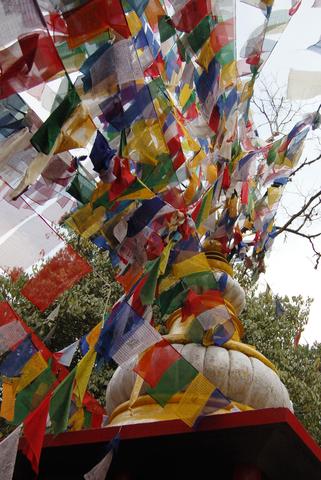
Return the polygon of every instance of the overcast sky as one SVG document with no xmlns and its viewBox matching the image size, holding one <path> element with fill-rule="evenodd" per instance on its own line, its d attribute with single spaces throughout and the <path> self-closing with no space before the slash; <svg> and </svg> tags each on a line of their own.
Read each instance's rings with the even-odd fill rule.
<svg viewBox="0 0 321 480">
<path fill-rule="evenodd" d="M 291 235 L 285 240 L 284 236 L 280 236 L 274 243 L 272 250 L 266 262 L 267 268 L 266 274 L 262 276 L 262 284 L 266 280 L 274 292 L 283 295 L 300 295 L 314 297 L 314 302 L 311 311 L 309 323 L 300 341 L 312 343 L 315 339 L 321 342 L 321 264 L 318 271 L 314 270 L 314 261 L 312 257 L 312 251 L 307 240 Z M 290 67 L 299 70 L 321 71 L 321 55 L 307 50 L 309 46 L 317 42 L 321 34 L 321 8 L 311 8 L 314 0 L 303 0 L 300 9 L 293 17 L 263 69 L 262 74 L 267 79 L 274 77 L 280 86 L 286 86 L 289 71 Z M 280 225 L 285 218 L 285 210 L 296 212 L 303 199 L 303 195 L 307 195 L 321 188 L 321 163 L 307 168 L 301 175 L 297 177 L 294 183 L 289 185 L 283 199 L 276 223 Z M 253 15 L 253 8 L 242 6 L 243 12 L 246 16 L 247 27 L 252 24 L 253 29 L 257 26 L 260 15 L 259 9 Z M 316 151 L 316 143 L 308 140 L 304 156 L 312 158 Z M 321 101 L 321 97 L 316 97 L 304 107 L 305 112 L 316 110 Z M 276 0 L 274 8 L 288 8 L 289 0 Z M 239 27 L 238 33 L 241 38 L 243 29 Z M 258 82 L 256 94 L 260 94 Z M 321 239 L 318 243 L 321 250 Z M 251 10 L 251 14 L 247 13 Z"/>
</svg>

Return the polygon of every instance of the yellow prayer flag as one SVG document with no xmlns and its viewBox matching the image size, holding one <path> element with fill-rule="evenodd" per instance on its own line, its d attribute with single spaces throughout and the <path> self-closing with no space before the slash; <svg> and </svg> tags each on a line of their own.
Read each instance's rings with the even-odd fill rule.
<svg viewBox="0 0 321 480">
<path fill-rule="evenodd" d="M 204 44 L 202 48 L 199 56 L 197 60 L 197 63 L 207 71 L 210 63 L 214 56 L 214 52 L 211 45 L 211 42 L 210 37 Z"/>
<path fill-rule="evenodd" d="M 30 358 L 23 368 L 17 387 L 17 394 L 24 389 L 48 367 L 47 363 L 43 357 L 40 351 L 38 351 Z"/>
<path fill-rule="evenodd" d="M 91 200 L 91 204 L 93 204 L 105 194 L 109 192 L 110 188 L 110 184 L 105 183 L 103 182 L 99 182 L 96 187 L 92 194 Z"/>
<path fill-rule="evenodd" d="M 131 394 L 129 401 L 129 409 L 134 405 L 138 398 L 143 384 L 144 383 L 144 379 L 138 375 L 137 374 L 136 378 Z"/>
<path fill-rule="evenodd" d="M 240 103 L 242 103 L 251 98 L 253 94 L 254 84 L 253 80 L 248 80 L 250 81 L 246 82 L 243 88 L 241 96 Z"/>
<path fill-rule="evenodd" d="M 208 271 L 212 271 L 206 257 L 205 253 L 202 252 L 191 257 L 181 262 L 177 263 L 173 265 L 173 273 L 176 278 L 182 278 L 191 274 L 201 272 Z"/>
<path fill-rule="evenodd" d="M 177 278 L 174 276 L 170 274 L 168 275 L 166 275 L 166 277 L 160 281 L 158 288 L 159 290 L 159 294 L 160 294 L 164 291 L 168 290 L 170 288 L 176 283 L 177 283 Z"/>
<path fill-rule="evenodd" d="M 206 158 L 206 154 L 205 153 L 201 148 L 196 154 L 192 160 L 189 166 L 189 168 L 195 168 L 199 166 L 203 159 L 204 160 Z"/>
<path fill-rule="evenodd" d="M 272 186 L 267 189 L 268 199 L 268 204 L 269 208 L 272 208 L 275 203 L 277 203 L 280 198 L 282 193 L 282 189 L 279 187 L 272 187 Z"/>
<path fill-rule="evenodd" d="M 16 395 L 17 386 L 20 378 L 11 378 L 13 379 L 6 378 L 2 378 L 2 401 L 0 411 L 0 417 L 4 418 L 8 421 L 12 421 L 14 418 L 15 405 Z"/>
<path fill-rule="evenodd" d="M 164 274 L 167 266 L 168 261 L 172 246 L 173 242 L 172 241 L 172 239 L 166 246 L 163 251 L 162 254 L 159 269 L 159 274 L 162 275 Z"/>
<path fill-rule="evenodd" d="M 155 197 L 155 193 L 146 186 L 137 177 L 136 181 L 138 185 L 139 183 L 141 188 L 137 188 L 137 190 L 133 191 L 133 193 L 126 194 L 122 195 L 117 198 L 117 201 L 124 200 L 143 200 L 150 199 Z"/>
<path fill-rule="evenodd" d="M 141 30 L 142 26 L 142 24 L 136 13 L 137 12 L 132 11 L 128 13 L 126 13 L 126 19 L 132 36 L 136 36 L 139 31 Z"/>
<path fill-rule="evenodd" d="M 223 90 L 230 86 L 235 82 L 237 75 L 236 61 L 234 59 L 232 62 L 227 64 L 222 67 L 220 79 L 220 86 L 221 86 Z"/>
<path fill-rule="evenodd" d="M 206 404 L 209 398 L 215 389 L 216 388 L 203 374 L 199 373 L 194 379 L 188 387 L 181 399 L 178 405 L 176 412 L 177 416 L 181 419 L 188 425 L 192 427 L 198 417 Z"/>
<path fill-rule="evenodd" d="M 125 148 L 126 156 L 140 162 L 155 165 L 158 163 L 157 156 L 168 153 L 168 151 L 160 125 L 158 121 L 139 120 L 132 125 L 130 134 L 127 140 L 127 144 Z"/>
<path fill-rule="evenodd" d="M 211 184 L 215 183 L 214 182 L 217 178 L 217 166 L 212 164 L 207 165 L 206 176 L 207 181 Z"/>
<path fill-rule="evenodd" d="M 75 110 L 69 119 L 64 124 L 61 130 L 58 143 L 55 146 L 55 154 L 60 153 L 75 148 L 79 148 L 86 147 L 92 136 L 93 136 L 97 129 L 86 108 L 82 102 Z"/>
<path fill-rule="evenodd" d="M 76 368 L 77 368 L 75 378 L 75 382 L 74 393 L 78 401 L 78 404 L 81 405 L 85 394 L 91 373 L 96 359 L 97 353 L 94 349 L 90 349 L 87 353 L 81 360 L 78 364 Z"/>
<path fill-rule="evenodd" d="M 104 321 L 101 321 L 92 329 L 88 335 L 87 334 L 86 340 L 89 346 L 89 348 L 93 348 L 97 342 L 98 339 L 100 334 L 103 322 Z"/>
<path fill-rule="evenodd" d="M 88 238 L 97 232 L 101 227 L 103 223 L 105 213 L 105 209 L 102 205 L 93 210 L 91 204 L 86 204 L 85 206 L 79 209 L 65 222 L 79 234 L 85 238 Z"/>
<path fill-rule="evenodd" d="M 70 430 L 72 431 L 76 431 L 81 430 L 84 424 L 85 417 L 83 408 L 79 408 L 72 416 L 69 420 L 68 425 L 70 426 Z"/>
<path fill-rule="evenodd" d="M 183 108 L 189 99 L 192 92 L 192 90 L 189 86 L 188 84 L 184 84 L 184 85 L 180 92 L 179 98 L 179 102 Z"/>
<path fill-rule="evenodd" d="M 188 205 L 191 203 L 196 192 L 200 182 L 199 177 L 193 172 L 191 176 L 189 184 L 187 188 L 184 193 L 184 199 L 186 204 Z"/>
</svg>

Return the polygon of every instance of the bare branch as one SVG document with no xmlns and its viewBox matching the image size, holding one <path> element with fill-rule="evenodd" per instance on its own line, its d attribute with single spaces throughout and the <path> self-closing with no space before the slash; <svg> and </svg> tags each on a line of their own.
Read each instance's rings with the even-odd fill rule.
<svg viewBox="0 0 321 480">
<path fill-rule="evenodd" d="M 283 231 L 287 230 L 290 225 L 298 218 L 303 215 L 312 203 L 321 196 L 321 190 L 320 190 L 314 195 L 312 195 L 309 199 L 302 207 L 297 213 L 293 214 L 289 220 L 281 227 L 279 229 L 277 233 L 276 232 L 276 236 L 282 233 Z"/>
<path fill-rule="evenodd" d="M 307 157 L 304 161 L 300 166 L 290 173 L 289 177 L 290 178 L 297 174 L 300 170 L 306 166 L 307 166 L 311 165 L 321 159 L 321 154 L 319 155 L 315 159 L 308 161 L 307 162 Z"/>
</svg>

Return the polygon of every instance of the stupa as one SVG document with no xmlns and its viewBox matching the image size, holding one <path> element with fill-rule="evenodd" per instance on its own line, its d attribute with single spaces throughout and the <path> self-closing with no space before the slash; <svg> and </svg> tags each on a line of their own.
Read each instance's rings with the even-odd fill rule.
<svg viewBox="0 0 321 480">
<path fill-rule="evenodd" d="M 233 270 L 217 240 L 208 240 L 202 247 L 216 280 L 220 283 L 225 305 L 230 317 L 233 333 L 226 342 L 218 346 L 215 340 L 215 332 L 224 325 L 224 315 L 213 323 L 209 317 L 208 322 L 216 325 L 206 331 L 195 328 L 195 315 L 183 319 L 181 307 L 170 314 L 166 321 L 168 333 L 164 336 L 180 354 L 209 380 L 220 389 L 223 394 L 231 400 L 229 407 L 219 408 L 213 413 L 227 413 L 236 409 L 242 410 L 261 409 L 275 407 L 285 407 L 293 411 L 293 407 L 286 388 L 280 379 L 274 365 L 253 346 L 243 343 L 244 328 L 238 317 L 245 305 L 245 297 L 244 290 L 233 276 Z M 154 401 L 146 392 L 147 384 L 142 381 L 133 370 L 138 358 L 133 358 L 126 364 L 116 370 L 107 388 L 106 397 L 106 407 L 111 425 L 116 425 L 165 420 L 172 420 L 178 418 L 175 412 L 178 403 L 182 396 L 182 392 L 175 394 L 163 408 Z M 160 283 L 159 290 L 166 287 Z"/>
</svg>

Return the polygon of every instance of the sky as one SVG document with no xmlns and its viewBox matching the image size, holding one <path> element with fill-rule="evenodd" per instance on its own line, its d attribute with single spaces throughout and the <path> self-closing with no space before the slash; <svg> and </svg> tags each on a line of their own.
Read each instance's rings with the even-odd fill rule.
<svg viewBox="0 0 321 480">
<path fill-rule="evenodd" d="M 318 270 L 314 269 L 313 253 L 307 240 L 289 234 L 286 239 L 281 234 L 274 243 L 271 251 L 266 260 L 266 273 L 261 276 L 261 285 L 268 283 L 274 293 L 281 295 L 299 295 L 315 298 L 310 313 L 310 320 L 301 338 L 301 343 L 312 343 L 316 340 L 321 343 L 321 264 Z M 261 75 L 268 80 L 275 78 L 279 86 L 286 86 L 290 68 L 300 70 L 321 71 L 321 55 L 305 49 L 320 40 L 321 30 L 321 8 L 311 8 L 314 0 L 303 0 L 301 6 L 290 22 L 263 69 Z M 287 217 L 285 211 L 296 212 L 305 196 L 321 188 L 321 162 L 303 170 L 287 188 L 281 203 L 276 220 L 276 225 L 282 225 Z M 305 102 L 302 108 L 302 112 L 315 111 L 321 102 L 321 97 L 317 97 Z M 317 142 L 309 140 L 306 144 L 304 155 L 310 159 L 314 158 L 317 151 Z M 278 8 L 287 7 L 289 2 L 285 0 L 276 0 L 275 4 Z M 258 21 L 251 16 L 247 16 L 250 22 L 254 22 L 254 29 Z M 258 81 L 255 95 L 260 96 L 260 87 Z M 321 250 L 321 239 L 316 242 Z M 321 131 L 318 135 L 321 139 Z M 319 223 L 321 232 L 321 220 Z"/>
</svg>

